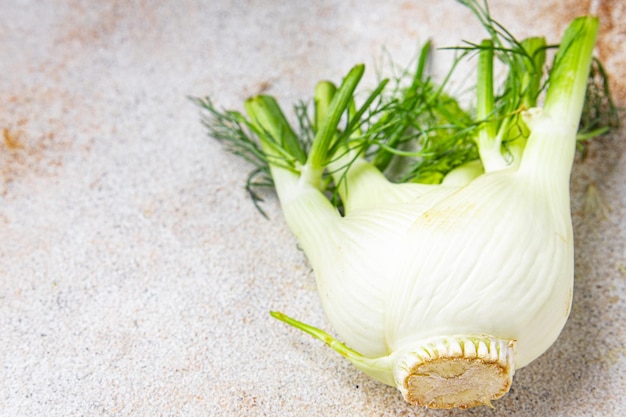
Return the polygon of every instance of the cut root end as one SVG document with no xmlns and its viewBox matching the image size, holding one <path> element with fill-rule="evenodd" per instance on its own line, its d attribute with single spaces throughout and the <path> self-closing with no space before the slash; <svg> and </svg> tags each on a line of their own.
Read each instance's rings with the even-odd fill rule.
<svg viewBox="0 0 626 417">
<path fill-rule="evenodd" d="M 490 337 L 473 337 L 463 336 L 432 339 L 406 354 L 396 364 L 395 375 L 396 383 L 407 402 L 430 408 L 468 408 L 483 405 L 491 406 L 491 402 L 503 396 L 510 388 L 514 371 L 514 343 Z"/>
</svg>

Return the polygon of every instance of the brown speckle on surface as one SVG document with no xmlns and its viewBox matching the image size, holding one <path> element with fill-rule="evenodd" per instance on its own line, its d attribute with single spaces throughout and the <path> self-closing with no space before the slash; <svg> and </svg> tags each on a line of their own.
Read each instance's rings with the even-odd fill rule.
<svg viewBox="0 0 626 417">
<path fill-rule="evenodd" d="M 605 66 L 611 78 L 611 84 L 614 95 L 619 105 L 623 107 L 626 103 L 626 54 L 624 53 L 626 42 L 626 6 L 626 2 L 619 0 L 599 0 L 598 16 L 601 24 L 601 29 L 599 34 L 597 46 L 598 56 Z"/>
<path fill-rule="evenodd" d="M 9 105 L 4 106 L 0 112 L 0 127 L 2 131 L 2 140 L 0 144 L 0 188 L 3 193 L 7 193 L 8 185 L 16 179 L 33 176 L 37 177 L 53 175 L 62 163 L 62 153 L 70 148 L 70 140 L 64 136 L 64 121 L 52 115 L 46 115 L 46 106 L 38 107 L 48 101 L 50 106 L 55 105 L 57 99 L 51 92 L 46 92 L 35 97 L 30 95 L 21 96 L 15 95 L 3 101 Z M 58 97 L 59 102 L 64 98 Z"/>
<path fill-rule="evenodd" d="M 18 133 L 10 131 L 7 127 L 2 130 L 2 135 L 4 140 L 4 144 L 5 148 L 9 151 L 13 151 L 17 149 L 21 149 L 22 145 L 19 142 L 18 137 Z"/>
</svg>

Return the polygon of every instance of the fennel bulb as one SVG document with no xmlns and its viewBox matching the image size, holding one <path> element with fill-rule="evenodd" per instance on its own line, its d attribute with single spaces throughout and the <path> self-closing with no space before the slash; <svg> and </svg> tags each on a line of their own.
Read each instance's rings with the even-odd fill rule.
<svg viewBox="0 0 626 417">
<path fill-rule="evenodd" d="M 361 64 L 353 68 L 338 88 L 328 81 L 319 84 L 315 93 L 315 115 L 309 119 L 304 107 L 296 108 L 302 132 L 296 133 L 272 96 L 256 96 L 244 103 L 248 117 L 236 111 L 218 112 L 208 100 L 196 100 L 210 114 L 205 121 L 211 135 L 225 142 L 230 150 L 258 166 L 247 183 L 256 204 L 260 198 L 252 189 L 255 184 L 275 187 L 285 219 L 314 270 L 323 309 L 342 343 L 322 331 L 274 311 L 272 315 L 326 342 L 366 374 L 398 389 L 408 402 L 434 408 L 470 407 L 489 403 L 509 391 L 514 371 L 532 362 L 555 342 L 570 312 L 573 284 L 573 241 L 569 195 L 569 179 L 598 25 L 595 17 L 582 17 L 573 21 L 565 32 L 547 80 L 543 72 L 546 44 L 543 37 L 517 41 L 497 25 L 486 24 L 491 37 L 479 45 L 476 113 L 464 110 L 423 72 L 430 45 L 424 46 L 410 87 L 395 89 L 389 97 L 384 94 L 388 81 L 383 81 L 357 108 L 354 92 L 365 69 Z M 496 56 L 510 68 L 502 93 L 493 90 L 493 61 Z M 418 162 L 401 172 L 394 183 L 387 178 L 393 162 L 403 158 Z M 547 92 L 542 108 L 536 104 L 546 84 Z M 413 152 L 408 144 L 416 142 L 421 148 Z M 484 18 L 484 10 L 471 8 Z"/>
</svg>

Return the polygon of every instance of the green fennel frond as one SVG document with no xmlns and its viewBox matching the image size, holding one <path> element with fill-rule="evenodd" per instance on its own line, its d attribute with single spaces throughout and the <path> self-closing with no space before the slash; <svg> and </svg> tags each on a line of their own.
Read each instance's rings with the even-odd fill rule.
<svg viewBox="0 0 626 417">
<path fill-rule="evenodd" d="M 538 106 L 549 83 L 547 60 L 551 47 L 542 36 L 518 40 L 491 16 L 486 1 L 458 0 L 474 14 L 488 35 L 482 42 L 464 42 L 462 46 L 441 48 L 455 53 L 453 64 L 441 81 L 435 82 L 428 70 L 433 51 L 431 41 L 423 45 L 411 67 L 400 70 L 390 79 L 383 79 L 368 93 L 358 92 L 357 88 L 364 70 L 363 65 L 354 67 L 338 88 L 328 81 L 320 82 L 312 99 L 301 101 L 294 106 L 292 116 L 286 116 L 274 98 L 260 95 L 245 102 L 247 115 L 236 111 L 217 109 L 209 98 L 191 98 L 203 111 L 202 121 L 210 136 L 221 142 L 227 150 L 251 163 L 253 169 L 246 181 L 246 189 L 258 209 L 265 189 L 274 187 L 269 165 L 281 167 L 305 177 L 328 196 L 335 206 L 341 208 L 341 199 L 337 197 L 348 166 L 363 156 L 393 182 L 440 183 L 449 172 L 468 163 L 480 163 L 484 170 L 498 169 L 514 162 L 525 147 L 530 131 L 523 118 L 525 110 Z M 607 133 L 618 126 L 618 111 L 611 98 L 607 74 L 599 61 L 594 59 L 587 87 L 587 95 L 579 130 L 579 142 Z M 478 58 L 478 72 L 474 88 L 475 102 L 469 107 L 462 105 L 459 97 L 450 93 L 449 85 L 462 62 Z M 495 75 L 495 62 L 505 69 L 504 79 L 500 81 Z M 329 165 L 338 160 L 348 164 L 330 171 Z"/>
<path fill-rule="evenodd" d="M 579 141 L 583 141 L 611 132 L 619 127 L 619 111 L 614 102 L 610 91 L 609 78 L 602 64 L 597 58 L 592 61 L 587 87 L 586 98 L 580 123 L 578 138 Z"/>
</svg>

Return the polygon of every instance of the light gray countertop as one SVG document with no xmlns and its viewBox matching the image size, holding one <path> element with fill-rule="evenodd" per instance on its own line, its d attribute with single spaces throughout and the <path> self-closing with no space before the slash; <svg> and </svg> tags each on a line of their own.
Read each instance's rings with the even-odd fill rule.
<svg viewBox="0 0 626 417">
<path fill-rule="evenodd" d="M 488 407 L 463 411 L 428 411 L 405 404 L 398 392 L 366 377 L 323 344 L 269 317 L 274 308 L 330 331 L 321 309 L 312 272 L 282 219 L 276 200 L 270 197 L 264 205 L 270 221 L 260 217 L 243 188 L 249 167 L 208 138 L 200 123 L 197 109 L 186 97 L 210 95 L 220 106 L 239 108 L 246 97 L 265 90 L 285 104 L 310 97 L 315 82 L 321 79 L 339 80 L 354 63 L 365 62 L 369 83 L 385 50 L 402 64 L 414 56 L 417 44 L 431 38 L 440 47 L 483 36 L 471 14 L 453 1 L 232 0 L 228 1 L 56 1 L 0 0 L 0 361 L 0 416 L 505 416 L 626 416 L 626 171 L 624 130 L 589 145 L 586 157 L 576 159 L 571 185 L 576 244 L 575 296 L 571 316 L 558 342 L 541 358 L 516 373 L 510 394 Z M 492 15 L 519 37 L 544 33 L 554 43 L 570 19 L 587 11 L 589 2 L 574 0 L 492 1 Z M 603 22 L 597 51 L 614 77 L 613 86 L 619 105 L 626 106 L 625 2 L 592 0 Z M 607 208 L 604 216 L 585 210 L 584 195 L 594 183 Z M 445 53 L 433 68 L 446 66 Z"/>
</svg>

